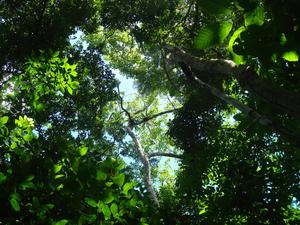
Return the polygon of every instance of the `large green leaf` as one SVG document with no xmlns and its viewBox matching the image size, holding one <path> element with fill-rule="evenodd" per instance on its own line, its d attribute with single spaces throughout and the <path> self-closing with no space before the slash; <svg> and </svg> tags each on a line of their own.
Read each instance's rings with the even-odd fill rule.
<svg viewBox="0 0 300 225">
<path fill-rule="evenodd" d="M 0 118 L 0 127 L 7 123 L 9 118 L 8 116 L 4 116 Z"/>
<path fill-rule="evenodd" d="M 122 187 L 123 184 L 125 179 L 125 175 L 121 173 L 122 174 L 119 174 L 114 177 L 113 178 L 113 182 L 119 186 L 120 187 Z"/>
<path fill-rule="evenodd" d="M 125 185 L 123 187 L 123 192 L 126 196 L 127 195 L 129 190 L 130 190 L 134 187 L 134 183 L 130 182 L 129 182 L 125 183 Z"/>
<path fill-rule="evenodd" d="M 98 212 L 102 212 L 105 218 L 105 220 L 109 220 L 111 217 L 111 213 L 110 209 L 108 205 L 102 202 L 100 202 L 99 205 Z"/>
<path fill-rule="evenodd" d="M 107 204 L 112 203 L 110 202 L 114 201 L 114 196 L 112 192 L 110 191 L 109 190 L 106 194 L 105 198 L 104 198 L 103 202 Z"/>
<path fill-rule="evenodd" d="M 261 6 L 257 6 L 255 9 L 249 12 L 244 15 L 245 25 L 246 26 L 252 25 L 256 25 L 260 26 L 263 25 L 264 21 L 264 14 L 265 16 L 264 8 Z"/>
<path fill-rule="evenodd" d="M 97 203 L 94 199 L 86 197 L 85 200 L 85 201 L 89 206 L 93 207 L 97 207 Z"/>
<path fill-rule="evenodd" d="M 13 195 L 12 193 L 9 201 L 11 205 L 14 210 L 15 211 L 19 212 L 20 211 L 20 207 L 19 203 L 20 199 L 19 195 L 17 193 L 13 193 Z"/>
<path fill-rule="evenodd" d="M 232 23 L 228 22 L 222 22 L 220 23 L 216 23 L 210 24 L 206 26 L 201 29 L 200 30 L 195 40 L 195 44 L 196 48 L 203 49 L 204 49 L 216 46 L 221 44 L 229 34 L 232 28 Z"/>
<path fill-rule="evenodd" d="M 237 44 L 236 41 L 236 40 L 240 35 L 244 30 L 245 32 L 245 27 L 241 26 L 243 27 L 241 27 L 235 31 L 233 35 L 232 36 L 229 41 L 228 48 L 229 52 L 232 54 L 234 62 L 238 64 L 243 64 L 243 57 L 237 54 L 233 51 L 233 46 Z"/>
<path fill-rule="evenodd" d="M 299 57 L 297 53 L 295 52 L 297 51 L 286 51 L 288 52 L 284 52 L 282 56 L 285 60 L 293 62 L 295 62 L 299 60 Z"/>
<path fill-rule="evenodd" d="M 114 215 L 112 216 L 116 216 L 118 213 L 118 207 L 116 203 L 112 203 L 112 205 L 110 207 L 111 213 Z"/>
</svg>

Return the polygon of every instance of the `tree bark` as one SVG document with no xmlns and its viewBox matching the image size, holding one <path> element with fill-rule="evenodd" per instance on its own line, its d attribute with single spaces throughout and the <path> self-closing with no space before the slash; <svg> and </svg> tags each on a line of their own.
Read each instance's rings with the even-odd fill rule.
<svg viewBox="0 0 300 225">
<path fill-rule="evenodd" d="M 253 94 L 257 95 L 259 97 L 265 102 L 269 104 L 276 109 L 291 116 L 295 118 L 300 119 L 300 94 L 293 92 L 287 90 L 281 87 L 276 86 L 273 84 L 259 77 L 256 72 L 252 69 L 248 67 L 243 66 L 239 66 L 231 60 L 219 59 L 205 59 L 199 58 L 185 52 L 178 47 L 174 47 L 166 46 L 166 48 L 171 54 L 171 60 L 179 64 L 185 64 L 198 76 L 200 80 L 205 81 L 200 74 L 207 74 L 211 76 L 224 76 L 224 78 L 231 76 L 235 77 L 238 81 L 241 87 Z"/>
<path fill-rule="evenodd" d="M 131 126 L 127 126 L 126 128 L 128 132 L 128 133 L 134 142 L 135 144 L 136 149 L 141 160 L 143 164 L 144 168 L 144 182 L 147 189 L 150 195 L 150 199 L 155 203 L 155 205 L 159 207 L 159 202 L 155 191 L 153 187 L 151 176 L 151 167 L 148 156 L 145 152 L 139 140 L 135 134 L 130 127 Z"/>
</svg>

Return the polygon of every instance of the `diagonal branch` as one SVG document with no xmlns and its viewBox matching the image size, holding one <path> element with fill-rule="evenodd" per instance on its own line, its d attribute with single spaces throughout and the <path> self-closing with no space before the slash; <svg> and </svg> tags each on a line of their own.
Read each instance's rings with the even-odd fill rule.
<svg viewBox="0 0 300 225">
<path fill-rule="evenodd" d="M 222 76 L 225 78 L 229 76 L 235 77 L 238 81 L 240 86 L 245 89 L 251 93 L 256 95 L 264 101 L 274 107 L 274 109 L 278 109 L 283 112 L 295 118 L 300 118 L 300 94 L 295 92 L 290 91 L 283 88 L 275 85 L 259 77 L 257 73 L 252 69 L 248 67 L 243 66 L 239 66 L 231 60 L 221 59 L 207 59 L 199 58 L 188 53 L 177 47 L 166 45 L 165 49 L 172 54 L 171 55 L 172 60 L 180 65 L 184 64 L 188 67 L 203 81 L 206 80 L 199 74 L 209 74 L 209 76 Z"/>
<path fill-rule="evenodd" d="M 138 121 L 136 121 L 135 120 L 134 125 L 139 125 L 145 123 L 149 121 L 165 114 L 171 113 L 181 108 L 176 108 L 174 109 L 168 110 L 155 114 L 145 117 L 142 119 Z"/>
<path fill-rule="evenodd" d="M 277 123 L 260 114 L 256 111 L 238 100 L 222 92 L 216 88 L 204 82 L 192 73 L 192 75 L 195 81 L 203 88 L 204 88 L 210 92 L 210 93 L 229 104 L 235 107 L 245 114 L 252 118 L 259 123 L 264 126 L 268 127 L 274 131 L 277 132 L 292 143 L 293 143 L 297 146 L 300 146 L 300 139 L 299 135 L 289 131 L 280 124 Z"/>
<path fill-rule="evenodd" d="M 165 157 L 169 157 L 173 158 L 182 159 L 183 157 L 184 156 L 172 153 L 165 153 L 159 152 L 156 152 L 148 154 L 149 159 L 150 158 L 154 157 L 158 157 L 162 156 Z"/>
</svg>

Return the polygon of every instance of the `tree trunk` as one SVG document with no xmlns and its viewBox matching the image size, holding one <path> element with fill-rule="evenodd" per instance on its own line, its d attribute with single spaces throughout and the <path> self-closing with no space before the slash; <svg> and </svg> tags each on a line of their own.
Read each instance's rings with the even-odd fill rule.
<svg viewBox="0 0 300 225">
<path fill-rule="evenodd" d="M 159 202 L 155 191 L 153 187 L 151 176 L 151 168 L 148 156 L 144 151 L 144 150 L 139 140 L 130 127 L 131 126 L 127 126 L 126 128 L 128 132 L 128 133 L 134 142 L 135 144 L 136 149 L 141 160 L 144 166 L 144 182 L 147 189 L 150 195 L 150 199 L 155 203 L 155 205 L 159 207 Z"/>
<path fill-rule="evenodd" d="M 167 46 L 166 48 L 171 54 L 171 59 L 176 63 L 180 64 L 184 64 L 190 68 L 199 78 L 200 80 L 205 81 L 200 74 L 204 74 L 212 76 L 223 76 L 225 80 L 225 78 L 231 76 L 235 77 L 238 81 L 240 86 L 251 93 L 256 95 L 262 99 L 265 102 L 269 104 L 274 108 L 295 118 L 300 119 L 300 94 L 293 92 L 287 90 L 281 87 L 276 86 L 273 84 L 259 77 L 255 71 L 248 67 L 240 66 L 236 65 L 233 61 L 229 60 L 221 59 L 202 59 L 194 56 L 185 52 L 177 47 L 173 47 Z"/>
</svg>

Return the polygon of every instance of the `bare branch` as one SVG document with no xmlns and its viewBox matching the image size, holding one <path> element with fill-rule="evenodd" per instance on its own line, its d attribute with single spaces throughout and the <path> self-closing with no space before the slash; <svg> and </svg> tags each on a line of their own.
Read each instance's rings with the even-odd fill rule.
<svg viewBox="0 0 300 225">
<path fill-rule="evenodd" d="M 148 154 L 149 159 L 150 158 L 154 157 L 158 157 L 162 156 L 165 157 L 169 157 L 173 158 L 182 159 L 183 157 L 184 156 L 180 155 L 172 153 L 171 153 L 156 152 Z"/>
<path fill-rule="evenodd" d="M 134 125 L 139 125 L 147 122 L 151 120 L 156 118 L 157 117 L 161 116 L 165 114 L 171 113 L 179 109 L 180 108 L 176 108 L 174 109 L 168 110 L 152 115 L 145 117 L 139 121 L 135 121 Z"/>
<path fill-rule="evenodd" d="M 130 127 L 131 126 L 127 126 L 126 128 L 130 137 L 131 137 L 135 144 L 136 149 L 141 160 L 143 164 L 144 168 L 144 182 L 147 189 L 150 195 L 151 200 L 159 207 L 159 204 L 157 196 L 155 191 L 153 187 L 151 176 L 151 167 L 148 156 L 147 155 L 144 151 L 144 150 L 139 140 L 135 134 Z"/>
</svg>

